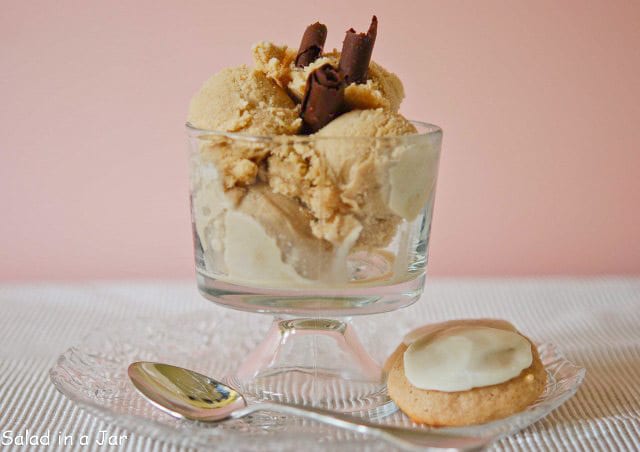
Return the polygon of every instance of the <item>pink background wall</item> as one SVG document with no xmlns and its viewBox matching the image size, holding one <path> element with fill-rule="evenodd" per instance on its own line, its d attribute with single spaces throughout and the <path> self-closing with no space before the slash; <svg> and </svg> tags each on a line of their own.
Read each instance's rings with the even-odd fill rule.
<svg viewBox="0 0 640 452">
<path fill-rule="evenodd" d="M 54 1 L 5 3 L 0 14 L 0 280 L 191 276 L 193 270 L 187 195 L 187 166 L 183 125 L 190 96 L 209 75 L 225 66 L 250 62 L 250 44 L 265 39 L 297 45 L 305 25 L 319 19 L 329 26 L 328 46 L 339 46 L 347 27 L 366 28 L 371 13 L 377 13 L 381 23 L 373 58 L 403 78 L 408 96 L 402 109 L 407 116 L 442 125 L 445 137 L 431 252 L 431 275 L 470 275 L 623 274 L 640 273 L 640 2 L 634 1 L 472 1 L 422 2 L 380 1 L 307 3 L 299 0 L 276 2 L 124 2 Z"/>
</svg>

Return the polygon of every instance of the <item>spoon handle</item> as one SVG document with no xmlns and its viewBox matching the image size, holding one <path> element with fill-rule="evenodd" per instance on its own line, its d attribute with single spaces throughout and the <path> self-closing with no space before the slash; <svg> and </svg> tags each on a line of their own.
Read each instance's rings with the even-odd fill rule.
<svg viewBox="0 0 640 452">
<path fill-rule="evenodd" d="M 341 428 L 359 433 L 371 435 L 390 442 L 405 449 L 418 449 L 423 450 L 427 448 L 470 451 L 479 451 L 485 449 L 492 440 L 487 438 L 467 437 L 438 432 L 383 425 L 370 422 L 348 415 L 339 414 L 329 410 L 319 408 L 280 403 L 257 403 L 238 410 L 232 413 L 231 418 L 241 418 L 259 411 L 270 411 L 288 415 L 302 417 L 336 427 Z"/>
</svg>

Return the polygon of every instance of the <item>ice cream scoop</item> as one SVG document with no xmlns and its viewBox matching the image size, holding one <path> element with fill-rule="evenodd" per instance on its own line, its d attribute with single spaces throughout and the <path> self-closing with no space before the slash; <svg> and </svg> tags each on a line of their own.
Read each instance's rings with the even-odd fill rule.
<svg viewBox="0 0 640 452">
<path fill-rule="evenodd" d="M 262 72 L 250 69 L 246 65 L 222 70 L 207 80 L 192 100 L 189 109 L 188 120 L 191 125 L 201 129 L 231 132 L 239 132 L 256 135 L 286 135 L 298 133 L 301 123 L 297 107 L 284 90 Z"/>
<path fill-rule="evenodd" d="M 391 111 L 387 111 L 383 109 L 368 109 L 364 110 L 354 110 L 344 114 L 337 118 L 319 131 L 316 136 L 325 137 L 391 137 L 417 133 L 416 127 L 409 121 L 399 114 Z"/>
<path fill-rule="evenodd" d="M 358 193 L 376 191 L 376 196 L 367 196 L 367 203 L 363 210 L 373 224 L 380 226 L 380 218 L 398 216 L 407 220 L 413 220 L 428 200 L 434 188 L 439 160 L 439 153 L 434 151 L 439 147 L 439 142 L 427 149 L 422 141 L 419 146 L 405 140 L 402 145 L 396 144 L 392 138 L 417 133 L 416 127 L 401 115 L 384 109 L 356 110 L 347 113 L 334 120 L 316 134 L 320 137 L 362 137 L 365 142 L 367 137 L 391 137 L 386 141 L 378 142 L 376 146 L 360 147 L 343 143 L 329 145 L 319 140 L 320 148 L 334 174 L 343 174 L 342 180 L 339 185 L 343 198 L 357 200 Z M 359 176 L 357 168 L 372 160 L 370 171 Z M 440 139 L 439 134 L 435 139 Z"/>
<path fill-rule="evenodd" d="M 266 184 L 259 184 L 250 188 L 235 209 L 227 213 L 225 223 L 226 237 L 225 258 L 231 279 L 241 280 L 250 278 L 263 285 L 304 284 L 306 280 L 319 280 L 324 276 L 328 276 L 334 256 L 333 246 L 327 241 L 316 238 L 312 233 L 310 225 L 311 219 L 309 213 L 294 200 L 272 192 Z"/>
</svg>

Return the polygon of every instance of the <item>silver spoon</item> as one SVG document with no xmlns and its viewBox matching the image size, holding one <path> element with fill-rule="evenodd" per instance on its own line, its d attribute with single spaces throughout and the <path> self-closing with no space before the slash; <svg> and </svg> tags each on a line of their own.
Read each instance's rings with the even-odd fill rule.
<svg viewBox="0 0 640 452">
<path fill-rule="evenodd" d="M 306 418 L 336 427 L 374 436 L 406 449 L 429 448 L 471 451 L 482 450 L 489 445 L 491 439 L 458 436 L 441 432 L 426 431 L 376 424 L 352 416 L 339 414 L 332 411 L 318 408 L 280 403 L 260 403 L 248 405 L 242 395 L 232 388 L 214 379 L 190 370 L 166 364 L 147 362 L 135 362 L 128 367 L 128 374 L 135 388 L 152 404 L 174 417 L 207 422 L 241 418 L 259 411 L 269 411 Z"/>
</svg>

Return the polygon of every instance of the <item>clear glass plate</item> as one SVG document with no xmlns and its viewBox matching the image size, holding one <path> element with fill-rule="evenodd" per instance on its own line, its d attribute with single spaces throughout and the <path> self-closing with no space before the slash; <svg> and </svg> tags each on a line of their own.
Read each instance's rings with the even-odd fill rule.
<svg viewBox="0 0 640 452">
<path fill-rule="evenodd" d="M 308 449 L 349 449 L 355 447 L 371 450 L 390 450 L 388 445 L 362 435 L 339 430 L 301 419 L 266 413 L 239 420 L 226 421 L 216 424 L 205 424 L 175 419 L 148 404 L 136 393 L 127 376 L 127 367 L 132 362 L 140 360 L 158 361 L 186 367 L 217 378 L 231 375 L 241 360 L 263 336 L 270 324 L 268 317 L 217 308 L 160 319 L 140 319 L 128 324 L 108 326 L 89 335 L 81 343 L 62 354 L 50 372 L 51 380 L 58 390 L 87 410 L 132 431 L 178 445 L 216 447 L 227 449 L 289 450 L 301 447 Z M 540 354 L 549 376 L 544 393 L 538 401 L 523 412 L 505 419 L 482 425 L 446 430 L 468 435 L 497 438 L 514 433 L 540 419 L 569 399 L 576 391 L 584 378 L 585 370 L 566 360 L 552 343 L 539 344 Z M 359 331 L 376 333 L 362 335 L 364 344 L 381 362 L 399 341 L 413 319 L 399 311 L 392 317 L 398 328 L 384 328 L 390 320 L 387 315 L 367 316 L 354 322 Z M 428 429 L 414 424 L 399 411 L 374 420 L 385 424 Z"/>
</svg>

